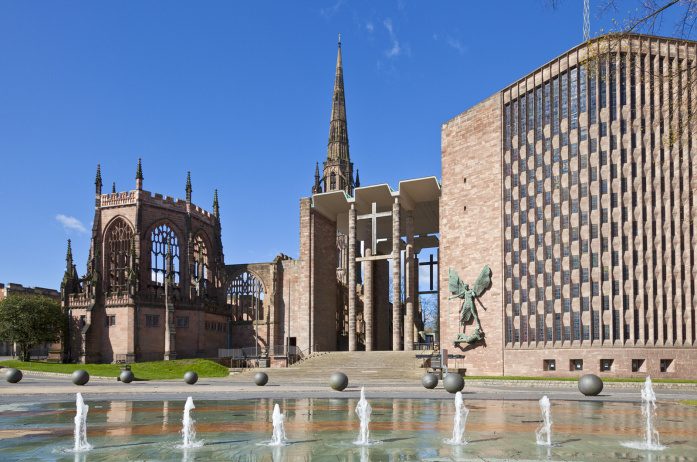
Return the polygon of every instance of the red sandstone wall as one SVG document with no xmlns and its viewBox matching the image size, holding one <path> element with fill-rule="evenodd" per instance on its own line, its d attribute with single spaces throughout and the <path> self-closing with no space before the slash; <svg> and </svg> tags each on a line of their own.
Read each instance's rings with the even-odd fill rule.
<svg viewBox="0 0 697 462">
<path fill-rule="evenodd" d="M 440 296 L 440 334 L 441 346 L 454 354 L 465 354 L 464 362 L 468 375 L 504 375 L 503 346 L 505 336 L 503 320 L 503 258 L 502 231 L 501 106 L 500 95 L 496 94 L 446 123 L 442 127 L 442 192 L 440 204 L 440 287 L 448 289 L 448 268 L 455 269 L 463 281 L 472 287 L 484 265 L 488 264 L 492 271 L 492 287 L 478 300 L 477 308 L 485 339 L 472 345 L 455 348 L 450 344 L 463 329 L 459 324 L 460 300 L 448 301 L 449 291 L 442 290 Z M 470 320 L 463 332 L 468 335 L 474 332 L 474 324 Z"/>
<path fill-rule="evenodd" d="M 314 229 L 313 241 L 314 247 L 312 264 L 314 281 L 314 298 L 313 302 L 314 314 L 314 345 L 318 345 L 320 351 L 332 351 L 337 349 L 336 317 L 337 309 L 336 293 L 337 289 L 336 270 L 337 262 L 336 225 L 317 213 L 313 213 Z"/>
</svg>

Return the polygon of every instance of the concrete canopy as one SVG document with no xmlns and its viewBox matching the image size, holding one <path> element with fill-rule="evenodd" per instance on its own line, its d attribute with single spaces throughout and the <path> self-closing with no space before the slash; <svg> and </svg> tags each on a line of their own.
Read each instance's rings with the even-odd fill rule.
<svg viewBox="0 0 697 462">
<path fill-rule="evenodd" d="M 402 238 L 406 236 L 406 215 L 410 210 L 414 218 L 414 233 L 417 250 L 438 246 L 438 238 L 432 235 L 439 233 L 439 201 L 442 187 L 435 176 L 401 181 L 398 190 L 392 190 L 388 184 L 381 184 L 355 188 L 353 198 L 341 191 L 335 191 L 312 195 L 312 208 L 331 221 L 337 223 L 337 230 L 342 233 L 348 235 L 348 211 L 354 206 L 359 217 L 372 214 L 372 207 L 375 203 L 377 213 L 391 212 L 394 203 L 397 199 L 402 206 L 401 225 Z M 392 239 L 392 216 L 377 217 L 377 240 Z M 362 241 L 366 239 L 367 219 L 360 219 L 357 226 L 357 240 Z M 383 242 L 378 249 L 390 249 L 387 253 L 391 253 L 391 245 L 387 246 Z"/>
</svg>

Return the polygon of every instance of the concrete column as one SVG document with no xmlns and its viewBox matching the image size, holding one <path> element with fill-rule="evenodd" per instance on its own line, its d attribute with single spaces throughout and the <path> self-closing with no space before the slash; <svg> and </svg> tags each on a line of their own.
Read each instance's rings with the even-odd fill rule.
<svg viewBox="0 0 697 462">
<path fill-rule="evenodd" d="M 374 266 L 372 261 L 367 260 L 362 263 L 364 263 L 364 309 L 365 331 L 365 341 L 366 351 L 373 351 L 374 347 L 374 307 L 373 284 L 373 270 Z M 371 220 L 367 220 L 365 229 L 366 229 L 364 244 L 366 257 L 372 257 L 372 224 Z"/>
<path fill-rule="evenodd" d="M 349 336 L 348 340 L 349 346 L 349 351 L 356 351 L 356 212 L 354 204 L 351 204 L 351 208 L 349 211 L 349 226 L 348 245 L 349 249 L 348 266 L 348 288 L 349 292 L 348 297 L 349 309 Z"/>
<path fill-rule="evenodd" d="M 407 246 L 405 256 L 405 298 L 406 312 L 404 332 L 404 347 L 405 351 L 414 351 L 414 287 L 414 221 L 411 209 L 407 213 L 406 224 L 406 230 Z"/>
<path fill-rule="evenodd" d="M 373 314 L 374 310 L 373 305 L 373 261 L 364 261 L 364 275 L 365 279 L 364 284 L 364 307 L 365 329 L 365 343 L 366 351 L 373 351 L 373 323 L 374 318 Z M 365 251 L 366 257 L 372 257 L 372 251 L 370 247 L 366 247 Z"/>
<path fill-rule="evenodd" d="M 400 244 L 401 240 L 400 217 L 400 205 L 397 199 L 394 200 L 392 217 L 393 221 L 393 276 L 393 342 L 392 346 L 394 351 L 401 351 L 401 346 L 402 315 L 401 304 L 401 253 Z"/>
</svg>

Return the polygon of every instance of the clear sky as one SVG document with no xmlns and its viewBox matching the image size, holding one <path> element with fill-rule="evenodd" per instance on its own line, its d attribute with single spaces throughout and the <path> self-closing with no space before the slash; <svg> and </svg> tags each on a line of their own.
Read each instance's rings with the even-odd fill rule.
<svg viewBox="0 0 697 462">
<path fill-rule="evenodd" d="M 0 1 L 0 282 L 59 289 L 64 268 L 67 239 L 71 239 L 77 271 L 84 275 L 94 214 L 94 182 L 97 163 L 101 164 L 104 192 L 134 190 L 137 159 L 142 158 L 145 190 L 184 199 L 187 170 L 191 172 L 194 203 L 212 212 L 214 189 L 218 190 L 226 264 L 271 261 L 279 252 L 298 258 L 298 199 L 310 195 L 316 162 L 325 160 L 336 61 L 337 33 L 341 34 L 350 154 L 363 185 L 387 183 L 396 189 L 400 180 L 434 175 L 440 179 L 440 125 L 582 41 L 582 0 L 567 0 L 557 12 L 546 8 L 541 0 L 412 2 L 333 1 L 170 1 L 166 2 Z"/>
</svg>

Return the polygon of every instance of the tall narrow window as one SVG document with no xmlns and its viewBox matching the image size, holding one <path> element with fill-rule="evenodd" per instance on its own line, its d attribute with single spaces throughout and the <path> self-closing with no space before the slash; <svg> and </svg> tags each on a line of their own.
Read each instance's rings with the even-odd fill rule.
<svg viewBox="0 0 697 462">
<path fill-rule="evenodd" d="M 241 323 L 252 321 L 256 319 L 264 320 L 264 287 L 260 280 L 252 273 L 248 271 L 244 271 L 233 278 L 227 290 L 227 302 L 231 309 L 232 321 L 237 323 Z"/>
<path fill-rule="evenodd" d="M 194 264 L 194 281 L 197 283 L 196 288 L 198 294 L 200 289 L 205 289 L 210 279 L 208 272 L 209 265 L 208 258 L 208 249 L 202 235 L 198 234 L 194 240 L 193 252 Z"/>
<path fill-rule="evenodd" d="M 151 277 L 151 286 L 160 286 L 164 285 L 167 269 L 167 258 L 168 242 L 171 246 L 172 260 L 172 268 L 175 286 L 179 284 L 179 251 L 178 238 L 170 228 L 165 224 L 159 224 L 151 233 L 151 237 L 150 266 L 149 270 Z"/>
<path fill-rule="evenodd" d="M 112 292 L 125 291 L 127 288 L 127 283 L 129 264 L 129 252 L 131 240 L 133 233 L 130 225 L 123 218 L 117 218 L 109 227 L 106 233 L 105 240 L 107 292 Z"/>
</svg>

